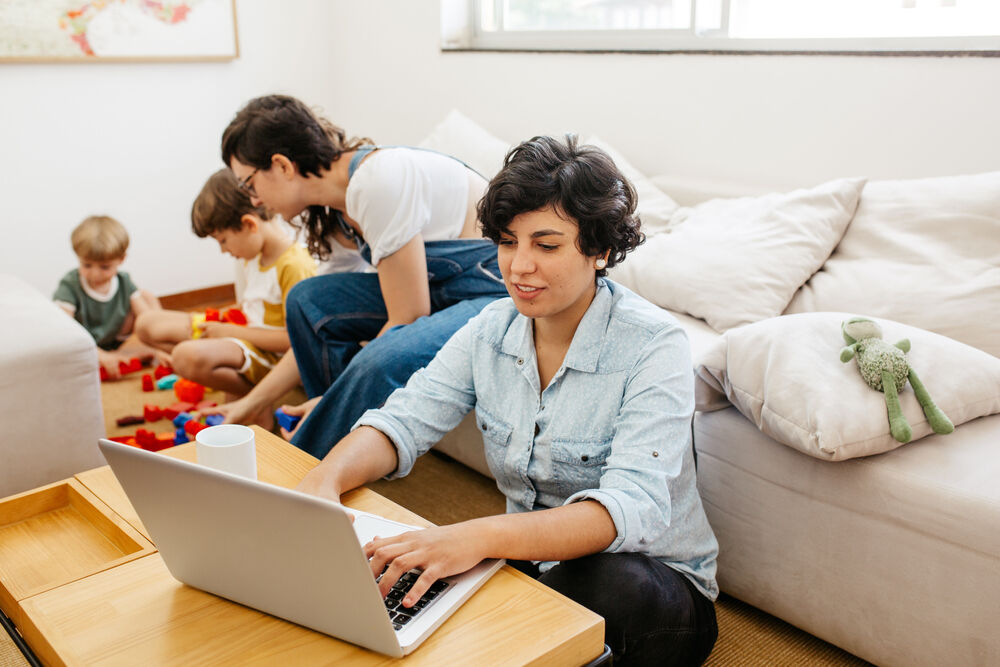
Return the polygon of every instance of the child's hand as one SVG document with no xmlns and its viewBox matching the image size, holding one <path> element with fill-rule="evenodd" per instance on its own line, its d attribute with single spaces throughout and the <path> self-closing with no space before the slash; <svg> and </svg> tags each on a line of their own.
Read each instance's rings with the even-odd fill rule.
<svg viewBox="0 0 1000 667">
<path fill-rule="evenodd" d="M 229 338 L 234 337 L 238 338 L 245 328 L 227 323 L 213 322 L 204 322 L 199 325 L 203 332 L 202 337 L 209 338 Z"/>
<path fill-rule="evenodd" d="M 280 430 L 283 438 L 290 440 L 294 434 L 299 429 L 306 418 L 320 401 L 323 396 L 318 396 L 297 406 L 284 405 L 280 406 L 283 411 L 290 416 L 301 418 L 293 430 L 289 431 L 282 427 Z"/>
<path fill-rule="evenodd" d="M 98 348 L 98 356 L 99 366 L 104 368 L 108 380 L 113 381 L 121 379 L 121 375 L 119 367 L 119 362 L 128 362 L 129 360 L 126 356 Z"/>
</svg>

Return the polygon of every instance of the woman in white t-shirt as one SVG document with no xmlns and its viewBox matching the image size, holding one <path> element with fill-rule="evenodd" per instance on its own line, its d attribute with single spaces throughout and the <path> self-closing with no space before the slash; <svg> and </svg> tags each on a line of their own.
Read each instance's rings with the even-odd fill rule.
<svg viewBox="0 0 1000 667">
<path fill-rule="evenodd" d="M 289 220 L 300 216 L 310 251 L 322 260 L 340 247 L 356 250 L 375 268 L 375 273 L 340 273 L 304 280 L 288 294 L 285 317 L 293 350 L 249 395 L 221 409 L 229 421 L 242 421 L 266 414 L 271 404 L 301 380 L 310 401 L 285 411 L 305 418 L 291 436 L 293 444 L 318 457 L 324 456 L 365 410 L 378 406 L 416 370 L 425 366 L 454 332 L 492 300 L 507 295 L 497 264 L 496 245 L 482 236 L 476 217 L 476 205 L 487 185 L 484 178 L 455 158 L 419 148 L 373 146 L 369 140 L 351 138 L 293 97 L 273 95 L 252 99 L 235 117 L 223 134 L 221 155 L 255 205 L 262 204 Z"/>
</svg>

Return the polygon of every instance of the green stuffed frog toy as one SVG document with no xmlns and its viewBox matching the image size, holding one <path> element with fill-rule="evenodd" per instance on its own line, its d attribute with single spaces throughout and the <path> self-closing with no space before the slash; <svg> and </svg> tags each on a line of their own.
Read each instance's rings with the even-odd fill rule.
<svg viewBox="0 0 1000 667">
<path fill-rule="evenodd" d="M 876 322 L 864 317 L 854 317 L 842 322 L 842 335 L 848 345 L 841 350 L 840 359 L 845 364 L 857 355 L 857 366 L 863 378 L 870 387 L 884 393 L 891 433 L 896 440 L 902 443 L 908 442 L 912 436 L 912 430 L 902 413 L 898 395 L 909 381 L 933 431 L 940 434 L 952 433 L 954 425 L 934 402 L 907 360 L 905 354 L 910 348 L 910 340 L 904 339 L 892 345 L 882 340 L 882 330 Z"/>
</svg>

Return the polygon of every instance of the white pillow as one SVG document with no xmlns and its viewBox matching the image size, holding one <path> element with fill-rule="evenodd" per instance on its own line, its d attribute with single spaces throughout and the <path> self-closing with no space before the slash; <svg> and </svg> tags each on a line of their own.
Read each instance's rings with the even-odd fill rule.
<svg viewBox="0 0 1000 667">
<path fill-rule="evenodd" d="M 881 453 L 903 445 L 890 435 L 884 394 L 869 387 L 862 378 L 855 359 L 843 364 L 838 357 L 845 343 L 839 327 L 851 314 L 823 312 L 778 317 L 728 331 L 702 359 L 697 369 L 696 394 L 699 410 L 718 409 L 722 394 L 767 436 L 819 459 L 838 460 Z M 935 333 L 887 320 L 875 319 L 883 329 L 883 339 L 892 344 L 907 337 L 913 345 L 905 357 L 931 397 L 956 426 L 978 417 L 1000 412 L 1000 359 Z M 912 441 L 933 433 L 909 383 L 899 394 L 902 411 L 912 430 Z M 940 446 L 948 447 L 946 438 Z"/>
<path fill-rule="evenodd" d="M 451 110 L 446 116 L 419 145 L 453 156 L 463 161 L 489 180 L 502 168 L 504 158 L 511 147 L 508 143 L 496 137 L 457 110 Z"/>
<path fill-rule="evenodd" d="M 774 193 L 758 197 L 711 200 L 695 207 L 679 209 L 673 217 L 685 219 L 682 225 L 675 226 L 669 234 L 653 236 L 609 272 L 610 276 L 659 306 L 701 318 L 719 332 L 781 314 L 798 288 L 822 265 L 841 238 L 857 206 L 864 179 L 852 178 L 832 181 L 816 187 L 783 194 Z"/>
<path fill-rule="evenodd" d="M 598 137 L 592 136 L 580 143 L 592 145 L 606 152 L 613 160 L 621 172 L 635 187 L 637 195 L 637 212 L 640 218 L 642 231 L 648 236 L 668 231 L 671 225 L 671 217 L 679 207 L 673 199 L 657 187 L 643 174 L 630 163 L 626 159 L 621 153 Z"/>
<path fill-rule="evenodd" d="M 793 298 L 786 313 L 817 311 L 860 311 L 934 331 L 1000 357 L 1000 171 L 977 175 L 909 180 L 873 181 L 866 185 L 855 216 L 841 242 L 824 266 Z"/>
</svg>

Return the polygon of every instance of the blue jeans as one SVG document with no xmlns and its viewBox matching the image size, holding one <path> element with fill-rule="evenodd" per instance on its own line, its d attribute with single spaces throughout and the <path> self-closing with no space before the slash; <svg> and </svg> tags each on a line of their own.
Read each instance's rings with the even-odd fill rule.
<svg viewBox="0 0 1000 667">
<path fill-rule="evenodd" d="M 343 437 L 366 410 L 379 407 L 394 390 L 404 385 L 415 371 L 427 365 L 449 338 L 491 301 L 507 295 L 497 264 L 496 246 L 489 240 L 455 240 L 425 242 L 432 313 L 404 326 L 395 327 L 376 339 L 388 316 L 376 273 L 344 273 L 319 276 L 299 282 L 289 293 L 286 302 L 286 324 L 304 388 L 309 397 L 324 396 L 292 437 L 292 443 L 320 459 Z M 362 348 L 360 341 L 370 341 Z"/>
</svg>

